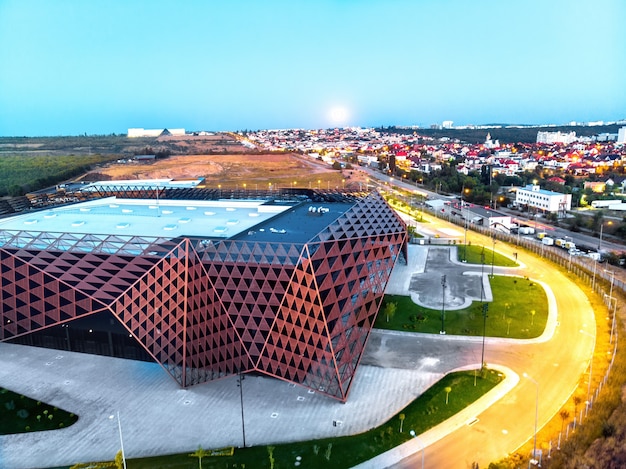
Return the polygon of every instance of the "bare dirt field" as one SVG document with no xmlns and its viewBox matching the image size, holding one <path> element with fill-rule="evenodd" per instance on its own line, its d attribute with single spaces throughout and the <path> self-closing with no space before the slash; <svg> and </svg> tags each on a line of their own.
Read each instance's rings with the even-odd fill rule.
<svg viewBox="0 0 626 469">
<path fill-rule="evenodd" d="M 275 187 L 306 187 L 328 189 L 341 189 L 365 181 L 365 175 L 356 169 L 352 170 L 334 170 L 326 164 L 307 157 L 291 154 L 226 154 L 222 155 L 189 155 L 173 156 L 148 163 L 136 163 L 112 164 L 89 173 L 84 179 L 97 179 L 106 180 L 170 178 L 174 179 L 205 178 L 206 187 L 234 187 L 252 189 L 264 189 L 271 185 Z"/>
</svg>

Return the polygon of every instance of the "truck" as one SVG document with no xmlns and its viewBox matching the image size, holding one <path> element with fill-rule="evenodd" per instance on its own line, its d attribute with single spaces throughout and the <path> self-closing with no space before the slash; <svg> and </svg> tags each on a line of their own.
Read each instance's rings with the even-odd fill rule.
<svg viewBox="0 0 626 469">
<path fill-rule="evenodd" d="M 544 236 L 541 239 L 542 243 L 545 245 L 550 245 L 548 246 L 554 245 L 554 239 L 547 236 L 546 237 L 544 232 Z"/>
<path fill-rule="evenodd" d="M 530 235 L 534 234 L 535 231 L 533 227 L 524 226 L 520 226 L 518 229 L 518 233 L 522 235 Z"/>
</svg>

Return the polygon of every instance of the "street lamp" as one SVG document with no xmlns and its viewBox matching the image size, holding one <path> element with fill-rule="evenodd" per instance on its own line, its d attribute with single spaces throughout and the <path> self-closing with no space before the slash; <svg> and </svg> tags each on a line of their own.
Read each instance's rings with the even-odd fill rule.
<svg viewBox="0 0 626 469">
<path fill-rule="evenodd" d="M 494 232 L 492 234 L 492 251 L 491 270 L 491 276 L 493 279 L 494 273 L 495 251 L 496 238 L 495 235 L 495 229 Z"/>
<path fill-rule="evenodd" d="M 593 355 L 593 354 L 595 350 L 595 342 L 596 338 L 595 334 L 592 334 L 586 331 L 581 329 L 579 332 L 588 336 L 592 338 L 593 340 L 593 346 L 592 355 L 590 360 L 589 373 L 588 383 L 587 396 L 587 409 L 588 409 L 590 401 L 590 388 L 592 377 Z"/>
<path fill-rule="evenodd" d="M 466 209 L 467 207 L 464 226 L 464 257 L 463 262 L 467 262 L 467 232 L 468 228 L 469 210 L 469 203 L 466 203 Z M 464 203 L 463 196 L 469 192 L 469 188 L 465 189 L 465 184 L 464 182 L 461 194 L 461 214 L 462 212 L 463 205 Z"/>
<path fill-rule="evenodd" d="M 245 378 L 239 369 L 237 381 L 237 386 L 239 387 L 240 393 L 241 415 L 242 425 L 242 429 L 243 447 L 246 448 L 245 425 L 244 413 L 243 392 L 243 381 Z"/>
<path fill-rule="evenodd" d="M 602 241 L 603 231 L 604 222 L 602 220 L 600 228 L 600 232 L 598 248 L 598 252 L 602 251 L 601 250 L 601 245 Z M 607 223 L 607 225 L 611 225 L 612 223 L 613 222 L 609 220 Z"/>
<path fill-rule="evenodd" d="M 488 316 L 488 307 L 489 307 L 488 303 L 483 303 L 482 307 L 483 323 L 483 337 L 482 344 L 481 367 L 481 371 L 485 370 L 484 369 L 485 361 L 485 347 L 486 325 L 486 320 Z M 481 277 L 481 281 L 482 283 L 482 279 Z"/>
<path fill-rule="evenodd" d="M 610 273 L 611 277 L 609 297 L 609 313 L 611 310 L 611 306 L 613 301 L 615 301 L 613 309 L 613 315 L 611 329 L 610 338 L 610 342 L 612 345 L 615 324 L 616 306 L 616 299 L 612 296 L 614 282 L 615 272 L 606 269 L 603 271 Z"/>
<path fill-rule="evenodd" d="M 537 437 L 538 415 L 539 391 L 539 383 L 526 373 L 522 373 L 524 377 L 530 380 L 535 384 L 536 388 L 535 418 L 534 434 L 533 449 L 533 454 L 531 459 L 529 462 L 529 469 L 531 464 L 535 464 L 538 462 L 541 466 L 541 461 L 536 460 L 537 451 L 536 447 Z"/>
<path fill-rule="evenodd" d="M 416 434 L 414 430 L 410 430 L 410 435 L 417 440 L 421 447 L 421 451 L 422 457 L 421 465 L 422 469 L 424 469 L 425 457 L 425 447 L 423 443 L 419 437 Z"/>
<path fill-rule="evenodd" d="M 446 279 L 446 275 L 442 275 L 441 279 L 442 291 L 442 301 L 441 322 L 441 327 L 440 334 L 442 335 L 446 334 L 444 326 L 445 310 L 445 297 Z"/>
<path fill-rule="evenodd" d="M 126 464 L 124 448 L 123 443 L 122 431 L 120 418 L 119 411 L 117 411 L 117 419 L 119 435 L 121 448 L 121 452 L 123 465 L 123 468 L 126 469 Z M 108 419 L 114 419 L 115 417 L 114 415 L 110 415 Z"/>
<path fill-rule="evenodd" d="M 481 372 L 484 368 L 485 358 L 485 346 L 486 326 L 486 322 L 488 310 L 488 303 L 484 303 L 484 256 L 485 258 L 484 249 L 484 245 L 481 254 L 481 274 L 480 279 L 482 311 L 483 317 L 483 338 L 482 343 L 481 366 Z"/>
</svg>

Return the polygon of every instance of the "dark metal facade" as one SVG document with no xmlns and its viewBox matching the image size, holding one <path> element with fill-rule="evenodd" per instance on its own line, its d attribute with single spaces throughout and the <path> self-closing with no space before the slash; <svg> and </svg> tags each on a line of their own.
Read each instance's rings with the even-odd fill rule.
<svg viewBox="0 0 626 469">
<path fill-rule="evenodd" d="M 1 288 L 0 293 L 0 340 L 7 340 L 105 311 L 113 315 L 136 341 L 184 387 L 241 372 L 256 371 L 307 387 L 345 401 L 381 302 L 387 282 L 397 258 L 406 257 L 407 227 L 377 193 L 361 199 L 308 242 L 303 244 L 225 240 L 211 242 L 183 238 L 175 240 L 131 237 L 87 235 L 81 237 L 60 233 L 0 231 Z"/>
</svg>

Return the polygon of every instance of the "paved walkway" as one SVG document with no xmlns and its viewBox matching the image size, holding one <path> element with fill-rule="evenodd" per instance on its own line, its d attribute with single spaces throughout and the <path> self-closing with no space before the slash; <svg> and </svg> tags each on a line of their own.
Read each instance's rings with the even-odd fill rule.
<svg viewBox="0 0 626 469">
<path fill-rule="evenodd" d="M 51 467 L 100 460 L 111 460 L 120 446 L 116 416 L 119 411 L 126 457 L 135 457 L 191 451 L 200 445 L 205 448 L 243 445 L 243 433 L 237 376 L 183 390 L 156 364 L 0 343 L 0 385 L 67 410 L 81 416 L 76 425 L 58 431 L 0 436 L 0 468 L 14 469 Z M 346 435 L 363 431 L 378 425 L 394 415 L 455 366 L 452 355 L 444 361 L 422 348 L 421 354 L 407 353 L 407 363 L 397 364 L 403 355 L 385 344 L 408 335 L 374 331 L 361 366 L 356 375 L 348 401 L 344 404 L 294 385 L 264 376 L 246 375 L 243 382 L 246 445 L 250 446 Z M 427 273 L 428 246 L 410 246 L 408 266 L 397 265 L 386 292 L 405 294 L 414 284 L 411 279 L 414 273 L 423 274 L 422 280 L 432 276 Z M 462 413 L 419 438 L 424 444 L 437 439 L 490 405 L 517 382 L 515 374 L 507 374 L 507 382 Z M 421 449 L 415 439 L 359 467 L 383 468 Z M 449 349 L 458 338 L 437 336 L 437 343 Z M 449 267 L 459 279 L 472 276 L 457 276 L 468 266 L 451 262 Z M 425 343 L 436 343 L 432 338 L 424 338 Z M 340 420 L 343 425 L 333 426 L 333 420 Z M 474 365 L 481 363 L 478 355 Z"/>
</svg>

